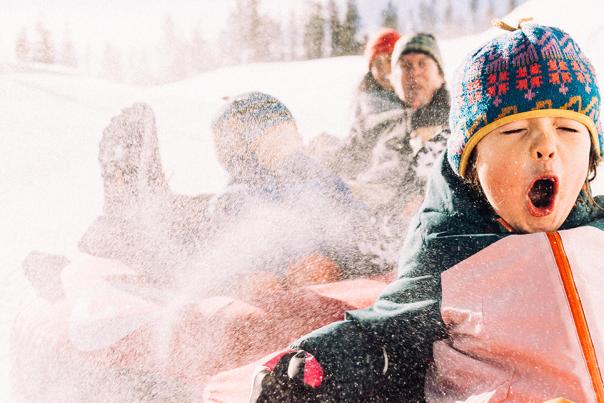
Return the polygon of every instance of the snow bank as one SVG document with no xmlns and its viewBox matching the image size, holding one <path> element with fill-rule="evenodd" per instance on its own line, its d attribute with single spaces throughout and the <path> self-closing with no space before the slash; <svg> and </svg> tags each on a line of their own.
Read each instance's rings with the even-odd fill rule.
<svg viewBox="0 0 604 403">
<path fill-rule="evenodd" d="M 343 57 L 338 58 L 289 63 L 256 64 L 226 68 L 173 84 L 147 88 L 130 87 L 53 71 L 0 69 L 0 148 L 2 155 L 0 167 L 0 220 L 2 227 L 0 234 L 0 271 L 2 278 L 0 320 L 0 396 L 10 396 L 8 381 L 8 333 L 14 313 L 20 303 L 32 293 L 21 273 L 20 262 L 30 250 L 36 249 L 63 254 L 73 253 L 79 237 L 101 208 L 102 190 L 97 162 L 98 143 L 103 129 L 120 109 L 135 101 L 149 102 L 156 113 L 162 157 L 171 187 L 178 192 L 193 194 L 218 191 L 226 181 L 225 173 L 217 163 L 209 133 L 209 121 L 224 97 L 251 90 L 260 90 L 276 95 L 291 107 L 306 141 L 323 131 L 341 137 L 347 134 L 350 116 L 350 96 L 366 68 L 363 57 Z M 538 22 L 559 26 L 574 35 L 595 64 L 600 75 L 604 74 L 604 21 L 600 18 L 602 6 L 599 0 L 587 0 L 574 7 L 560 0 L 533 0 L 524 4 L 508 16 L 507 21 L 511 23 L 523 16 L 534 16 Z M 441 42 L 446 73 L 449 78 L 466 53 L 500 32 L 493 28 L 481 34 Z M 604 193 L 604 171 L 595 188 Z"/>
</svg>

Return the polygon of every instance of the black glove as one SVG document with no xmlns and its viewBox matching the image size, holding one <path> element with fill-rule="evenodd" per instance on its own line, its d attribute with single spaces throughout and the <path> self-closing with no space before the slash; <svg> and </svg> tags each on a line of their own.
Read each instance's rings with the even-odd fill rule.
<svg viewBox="0 0 604 403">
<path fill-rule="evenodd" d="M 321 401 L 321 387 L 324 377 L 323 369 L 314 356 L 302 350 L 287 350 L 278 354 L 265 364 L 255 378 L 249 403 L 290 402 L 300 402 L 307 403 Z"/>
</svg>

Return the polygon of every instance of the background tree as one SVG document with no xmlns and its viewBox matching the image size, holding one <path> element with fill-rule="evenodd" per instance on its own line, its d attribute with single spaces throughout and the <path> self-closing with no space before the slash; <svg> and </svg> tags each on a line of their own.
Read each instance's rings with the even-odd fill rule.
<svg viewBox="0 0 604 403">
<path fill-rule="evenodd" d="M 257 37 L 254 45 L 256 49 L 254 61 L 280 61 L 285 59 L 285 42 L 282 27 L 275 19 L 267 15 L 261 15 L 259 21 L 259 28 L 257 31 Z"/>
<path fill-rule="evenodd" d="M 53 44 L 51 32 L 41 23 L 43 22 L 38 22 L 35 29 L 36 33 L 36 39 L 33 45 L 32 61 L 40 63 L 51 64 L 55 63 L 56 57 L 56 52 L 54 44 Z"/>
<path fill-rule="evenodd" d="M 327 5 L 328 21 L 329 30 L 330 38 L 330 56 L 340 56 L 342 53 L 342 45 L 341 41 L 342 31 L 343 27 L 340 21 L 339 12 L 337 5 L 335 0 L 329 0 Z"/>
<path fill-rule="evenodd" d="M 498 18 L 499 16 L 496 10 L 496 6 L 493 2 L 489 0 L 487 5 L 486 16 L 485 15 L 486 19 L 485 23 L 490 24 L 492 20 Z"/>
<path fill-rule="evenodd" d="M 245 34 L 243 44 L 248 50 L 250 56 L 249 61 L 259 61 L 267 58 L 268 54 L 266 33 L 264 31 L 263 23 L 265 23 L 264 18 L 260 15 L 259 8 L 259 0 L 248 0 L 245 4 L 244 9 L 239 11 L 242 13 L 244 26 L 243 31 Z"/>
<path fill-rule="evenodd" d="M 346 12 L 343 24 L 342 23 L 341 40 L 342 54 L 351 55 L 359 53 L 360 47 L 361 44 L 357 41 L 357 37 L 360 27 L 360 17 L 357 5 L 355 0 L 348 0 L 347 5 Z"/>
<path fill-rule="evenodd" d="M 285 46 L 285 60 L 293 61 L 298 60 L 301 56 L 301 39 L 300 41 L 302 35 L 299 22 L 299 19 L 293 7 L 290 13 L 289 20 L 286 26 L 286 31 L 285 35 L 286 37 L 284 46 Z"/>
<path fill-rule="evenodd" d="M 78 63 L 76 52 L 73 43 L 71 39 L 70 30 L 66 25 L 62 40 L 61 48 L 59 56 L 59 63 L 66 66 L 71 67 L 76 67 Z"/>
<path fill-rule="evenodd" d="M 164 20 L 162 39 L 158 47 L 159 53 L 159 75 L 164 78 L 162 81 L 173 81 L 185 78 L 188 74 L 188 67 L 186 61 L 187 53 L 186 44 L 178 34 L 172 17 L 166 16 Z"/>
<path fill-rule="evenodd" d="M 419 18 L 422 30 L 428 32 L 436 32 L 437 28 L 436 26 L 437 20 L 436 15 L 436 11 L 435 7 L 436 5 L 434 0 L 421 0 L 418 10 Z"/>
<path fill-rule="evenodd" d="M 450 27 L 454 26 L 455 23 L 454 18 L 454 13 L 453 4 L 452 0 L 446 0 L 446 6 L 444 15 L 444 19 L 445 21 L 447 26 Z"/>
<path fill-rule="evenodd" d="M 249 59 L 249 56 L 243 48 L 246 41 L 245 37 L 246 33 L 245 15 L 241 12 L 245 7 L 245 0 L 235 0 L 233 7 L 225 23 L 225 27 L 220 34 L 216 46 L 219 51 L 219 65 L 227 65 L 245 62 Z"/>
<path fill-rule="evenodd" d="M 26 62 L 30 61 L 31 54 L 32 48 L 31 50 L 31 45 L 28 38 L 27 31 L 24 27 L 19 33 L 16 40 L 15 49 L 15 53 L 17 61 L 22 62 Z"/>
<path fill-rule="evenodd" d="M 102 62 L 101 74 L 103 77 L 116 82 L 122 81 L 124 76 L 123 67 L 122 57 L 121 52 L 119 49 L 108 43 L 105 46 L 103 53 Z"/>
<path fill-rule="evenodd" d="M 151 66 L 149 55 L 147 50 L 143 48 L 130 48 L 127 54 L 127 58 L 121 79 L 126 82 L 138 85 L 149 85 L 158 83 L 157 77 L 153 76 L 150 68 Z"/>
<path fill-rule="evenodd" d="M 304 35 L 303 46 L 306 59 L 320 58 L 324 56 L 325 26 L 325 19 L 323 16 L 323 9 L 321 3 L 315 1 L 311 6 L 304 28 Z"/>
<path fill-rule="evenodd" d="M 394 4 L 390 0 L 385 9 L 381 13 L 382 20 L 381 21 L 381 26 L 391 28 L 398 31 L 399 30 L 398 21 L 398 10 Z"/>
<path fill-rule="evenodd" d="M 188 52 L 188 61 L 190 68 L 192 74 L 199 73 L 206 71 L 213 62 L 211 53 L 203 37 L 201 28 L 198 23 L 192 32 Z"/>
</svg>

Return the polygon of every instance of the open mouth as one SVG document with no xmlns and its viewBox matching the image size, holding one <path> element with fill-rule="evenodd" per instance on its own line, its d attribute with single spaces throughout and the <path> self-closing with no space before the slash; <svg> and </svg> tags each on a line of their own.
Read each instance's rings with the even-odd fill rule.
<svg viewBox="0 0 604 403">
<path fill-rule="evenodd" d="M 558 179 L 555 177 L 548 177 L 540 177 L 533 181 L 528 191 L 528 204 L 529 212 L 534 216 L 541 217 L 550 214 L 553 210 L 558 189 Z"/>
</svg>

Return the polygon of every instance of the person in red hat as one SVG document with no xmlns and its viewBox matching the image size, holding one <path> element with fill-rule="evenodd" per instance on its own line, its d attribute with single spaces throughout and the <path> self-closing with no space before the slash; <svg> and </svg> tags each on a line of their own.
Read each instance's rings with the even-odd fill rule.
<svg viewBox="0 0 604 403">
<path fill-rule="evenodd" d="M 365 51 L 365 55 L 367 60 L 368 70 L 357 87 L 353 101 L 354 119 L 349 136 L 339 150 L 333 161 L 333 168 L 344 177 L 353 178 L 368 167 L 371 157 L 371 153 L 377 141 L 378 136 L 372 135 L 374 127 L 383 121 L 382 114 L 389 111 L 402 109 L 402 103 L 395 93 L 390 81 L 391 63 L 391 54 L 397 41 L 400 37 L 399 33 L 392 29 L 384 28 L 377 32 L 368 42 Z"/>
<path fill-rule="evenodd" d="M 370 76 L 367 74 L 361 83 L 370 84 L 374 81 L 382 88 L 393 92 L 393 88 L 390 82 L 391 62 L 391 55 L 395 44 L 400 38 L 400 34 L 394 30 L 386 28 L 379 31 L 368 43 L 365 50 L 365 55 L 367 59 Z"/>
</svg>

